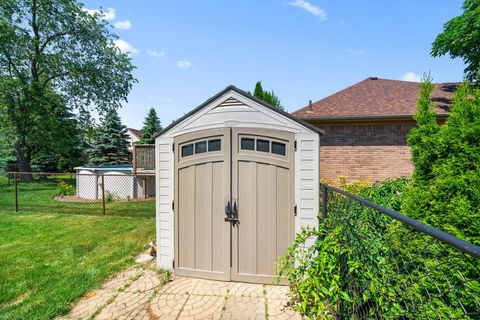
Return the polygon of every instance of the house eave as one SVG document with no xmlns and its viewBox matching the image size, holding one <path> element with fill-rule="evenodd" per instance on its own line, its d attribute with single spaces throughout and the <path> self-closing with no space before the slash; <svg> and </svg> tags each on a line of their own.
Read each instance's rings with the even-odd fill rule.
<svg viewBox="0 0 480 320">
<path fill-rule="evenodd" d="M 337 116 L 315 117 L 300 117 L 300 119 L 306 122 L 317 122 L 315 123 L 324 122 L 354 122 L 377 121 L 403 121 L 414 120 L 414 115 L 409 114 L 407 115 L 378 115 L 356 116 Z M 437 114 L 437 118 L 441 119 L 446 118 L 449 114 Z"/>
</svg>

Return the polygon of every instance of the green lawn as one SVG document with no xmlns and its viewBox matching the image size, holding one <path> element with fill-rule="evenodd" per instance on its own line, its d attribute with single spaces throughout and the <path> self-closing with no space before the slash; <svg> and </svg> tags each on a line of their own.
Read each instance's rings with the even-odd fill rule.
<svg viewBox="0 0 480 320">
<path fill-rule="evenodd" d="M 71 215 L 67 214 L 24 213 L 20 214 L 0 212 L 0 319 L 51 319 L 57 315 L 67 313 L 72 303 L 85 293 L 100 286 L 105 278 L 132 265 L 134 256 L 143 249 L 146 243 L 155 237 L 155 218 L 139 217 Z"/>
<path fill-rule="evenodd" d="M 18 182 L 18 207 L 20 212 L 51 213 L 61 213 L 91 215 L 98 215 L 102 214 L 102 201 L 88 202 L 64 202 L 55 200 L 54 197 L 60 191 L 59 181 L 64 181 L 75 187 L 75 180 L 66 175 L 65 177 L 59 176 L 50 177 L 45 181 L 41 181 L 37 179 L 33 182 Z M 110 202 L 106 201 L 106 207 L 105 211 L 106 215 L 125 216 L 132 216 L 155 217 L 155 201 L 151 200 L 147 201 L 131 202 L 127 202 L 114 200 Z M 12 179 L 9 186 L 6 177 L 0 175 L 0 210 L 7 211 L 14 211 L 14 189 Z"/>
</svg>

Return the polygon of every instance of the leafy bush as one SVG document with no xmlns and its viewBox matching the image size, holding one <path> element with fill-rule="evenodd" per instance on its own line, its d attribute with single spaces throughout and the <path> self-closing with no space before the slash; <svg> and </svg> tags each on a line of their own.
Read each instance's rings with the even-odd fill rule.
<svg viewBox="0 0 480 320">
<path fill-rule="evenodd" d="M 278 274 L 287 277 L 291 287 L 292 301 L 295 308 L 309 318 L 316 319 L 349 319 L 396 318 L 417 319 L 442 318 L 466 318 L 463 312 L 475 312 L 478 307 L 474 296 L 480 296 L 480 284 L 475 280 L 478 274 L 472 263 L 456 250 L 440 244 L 435 239 L 412 229 L 380 212 L 338 194 L 329 191 L 328 200 L 328 214 L 326 219 L 320 221 L 318 229 L 305 229 L 298 235 L 289 251 L 279 262 Z M 401 207 L 404 191 L 412 183 L 407 179 L 402 178 L 375 184 L 371 187 L 362 191 L 361 196 L 381 205 L 397 210 Z"/>
<path fill-rule="evenodd" d="M 363 189 L 359 194 L 363 197 L 377 204 L 396 211 L 400 211 L 403 201 L 405 188 L 410 184 L 410 179 L 402 177 L 398 179 L 389 179 L 383 182 L 377 183 L 368 188 Z"/>
<path fill-rule="evenodd" d="M 74 186 L 69 184 L 62 180 L 59 184 L 59 189 L 57 193 L 58 196 L 71 196 L 75 195 L 75 190 Z"/>
<path fill-rule="evenodd" d="M 105 202 L 108 203 L 113 202 L 115 199 L 116 198 L 114 194 L 110 192 L 107 192 L 105 195 Z"/>
<path fill-rule="evenodd" d="M 289 251 L 279 262 L 278 273 L 288 278 L 291 288 L 291 295 L 295 309 L 301 312 L 307 317 L 315 319 L 359 318 L 368 318 L 378 314 L 399 315 L 402 311 L 400 304 L 391 301 L 394 288 L 389 281 L 394 272 L 389 267 L 391 253 L 385 236 L 388 232 L 390 218 L 378 212 L 340 195 L 329 192 L 328 210 L 329 214 L 326 219 L 320 221 L 318 229 L 305 229 L 298 235 Z M 383 192 L 381 185 L 375 185 L 376 193 L 381 194 L 394 189 L 392 180 Z M 403 183 L 396 183 L 400 187 Z"/>
</svg>

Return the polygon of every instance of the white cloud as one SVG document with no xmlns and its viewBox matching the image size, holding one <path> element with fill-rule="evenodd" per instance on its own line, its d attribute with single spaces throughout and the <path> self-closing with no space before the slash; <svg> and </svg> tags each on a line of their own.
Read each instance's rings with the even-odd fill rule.
<svg viewBox="0 0 480 320">
<path fill-rule="evenodd" d="M 407 72 L 402 76 L 401 80 L 406 81 L 417 82 L 421 82 L 421 78 L 423 77 L 413 72 Z"/>
<path fill-rule="evenodd" d="M 131 22 L 128 20 L 124 20 L 126 21 L 120 21 L 116 22 L 113 24 L 116 29 L 121 29 L 123 30 L 130 29 L 132 26 Z"/>
<path fill-rule="evenodd" d="M 164 52 L 159 52 L 152 50 L 147 49 L 146 51 L 147 55 L 153 57 L 158 58 L 162 58 L 166 55 L 165 54 Z"/>
<path fill-rule="evenodd" d="M 100 10 L 96 9 L 91 9 L 85 8 L 81 9 L 91 15 L 98 14 L 96 13 L 101 14 L 101 18 L 109 21 L 115 19 L 115 17 L 116 9 L 110 7 L 103 11 L 103 14 Z"/>
<path fill-rule="evenodd" d="M 291 6 L 298 7 L 304 10 L 305 10 L 315 16 L 319 17 L 320 20 L 325 21 L 327 20 L 326 12 L 322 9 L 306 1 L 302 0 L 297 0 L 287 3 Z"/>
<path fill-rule="evenodd" d="M 348 54 L 349 53 L 356 54 L 361 54 L 361 55 L 365 54 L 365 51 L 361 49 L 347 49 Z"/>
<path fill-rule="evenodd" d="M 179 59 L 176 63 L 178 68 L 183 69 L 187 69 L 191 67 L 192 65 L 192 63 L 188 61 L 180 60 Z"/>
<path fill-rule="evenodd" d="M 140 52 L 140 50 L 134 47 L 129 43 L 126 41 L 122 39 L 118 39 L 113 41 L 116 47 L 117 46 L 120 50 L 121 52 L 126 53 L 136 54 Z"/>
</svg>

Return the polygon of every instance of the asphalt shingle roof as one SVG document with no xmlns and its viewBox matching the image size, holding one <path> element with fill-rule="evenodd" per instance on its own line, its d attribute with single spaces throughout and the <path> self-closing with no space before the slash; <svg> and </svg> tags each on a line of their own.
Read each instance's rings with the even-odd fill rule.
<svg viewBox="0 0 480 320">
<path fill-rule="evenodd" d="M 371 77 L 316 102 L 312 103 L 311 107 L 308 105 L 292 113 L 296 117 L 307 120 L 310 118 L 322 119 L 382 117 L 411 116 L 416 112 L 416 101 L 419 97 L 420 83 L 396 80 L 380 79 L 375 77 Z M 454 90 L 461 83 L 441 83 L 436 85 L 432 93 L 432 100 L 437 106 L 436 111 L 438 115 L 447 115 L 453 96 Z"/>
</svg>

